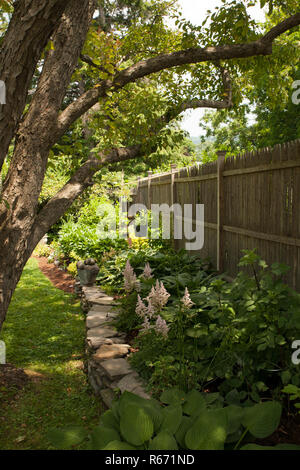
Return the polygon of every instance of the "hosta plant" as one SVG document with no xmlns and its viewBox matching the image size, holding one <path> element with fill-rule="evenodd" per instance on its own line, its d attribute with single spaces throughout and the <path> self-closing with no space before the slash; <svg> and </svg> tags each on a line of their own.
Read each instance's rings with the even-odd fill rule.
<svg viewBox="0 0 300 470">
<path fill-rule="evenodd" d="M 266 448 L 251 442 L 257 439 L 266 438 L 276 430 L 280 422 L 282 409 L 280 403 L 273 401 L 268 401 L 246 407 L 231 405 L 224 407 L 222 397 L 217 393 L 201 393 L 195 390 L 186 393 L 174 388 L 163 392 L 159 401 L 152 399 L 147 400 L 129 392 L 124 392 L 118 400 L 113 402 L 112 407 L 101 416 L 99 425 L 89 434 L 83 432 L 81 428 L 76 429 L 51 430 L 47 436 L 55 447 L 62 447 L 74 438 L 74 446 L 87 438 L 87 448 L 94 450 L 176 450 L 184 449 L 197 450 L 252 449 Z M 300 446 L 282 445 L 270 448 L 274 449 L 291 449 L 300 450 Z"/>
</svg>

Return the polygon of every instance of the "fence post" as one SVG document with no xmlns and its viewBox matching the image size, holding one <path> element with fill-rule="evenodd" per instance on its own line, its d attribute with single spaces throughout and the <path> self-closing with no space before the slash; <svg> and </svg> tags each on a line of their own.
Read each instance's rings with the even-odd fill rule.
<svg viewBox="0 0 300 470">
<path fill-rule="evenodd" d="M 170 176 L 171 176 L 170 193 L 170 206 L 172 207 L 174 204 L 174 199 L 175 179 L 175 173 L 177 168 L 177 164 L 171 164 L 170 167 L 171 167 L 171 171 Z M 175 246 L 174 234 L 175 226 L 175 221 L 174 214 L 173 210 L 170 214 L 170 235 L 173 245 L 174 248 Z"/>
<path fill-rule="evenodd" d="M 170 203 L 171 207 L 174 203 L 174 192 L 175 178 L 175 174 L 177 167 L 177 165 L 175 164 L 171 164 L 171 185 L 170 192 L 171 196 L 170 200 L 171 204 Z"/>
<path fill-rule="evenodd" d="M 148 210 L 152 209 L 151 208 L 151 183 L 152 171 L 148 171 L 148 181 L 147 196 L 148 202 L 147 200 Z"/>
<path fill-rule="evenodd" d="M 217 152 L 218 157 L 217 166 L 217 219 L 217 270 L 223 273 L 224 267 L 224 248 L 223 244 L 224 240 L 223 222 L 224 218 L 224 196 L 223 175 L 223 171 L 225 162 L 226 150 Z"/>
</svg>

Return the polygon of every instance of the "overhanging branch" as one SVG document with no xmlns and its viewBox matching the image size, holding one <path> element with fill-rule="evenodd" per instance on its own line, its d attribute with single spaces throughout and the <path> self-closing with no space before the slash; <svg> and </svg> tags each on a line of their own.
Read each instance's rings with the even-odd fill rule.
<svg viewBox="0 0 300 470">
<path fill-rule="evenodd" d="M 70 125 L 91 107 L 101 98 L 105 97 L 108 91 L 116 91 L 122 88 L 128 84 L 146 76 L 159 71 L 177 66 L 204 62 L 245 58 L 262 55 L 268 55 L 272 54 L 272 44 L 275 39 L 282 34 L 300 24 L 300 12 L 290 17 L 277 25 L 261 38 L 250 43 L 219 46 L 203 48 L 193 48 L 168 54 L 162 54 L 155 57 L 140 61 L 132 66 L 119 72 L 114 78 L 102 81 L 96 86 L 82 95 L 78 100 L 70 104 L 59 116 L 57 126 L 57 137 L 62 136 Z"/>
</svg>

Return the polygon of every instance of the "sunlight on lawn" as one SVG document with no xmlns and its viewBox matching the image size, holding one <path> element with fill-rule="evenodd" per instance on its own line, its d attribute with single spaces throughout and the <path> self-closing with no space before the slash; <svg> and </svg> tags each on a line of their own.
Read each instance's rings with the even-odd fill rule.
<svg viewBox="0 0 300 470">
<path fill-rule="evenodd" d="M 92 394 L 83 370 L 85 326 L 79 303 L 75 297 L 56 289 L 40 271 L 36 259 L 31 259 L 25 268 L 17 289 L 13 297 L 0 339 L 5 341 L 7 349 L 7 362 L 19 367 L 38 372 L 44 376 L 38 380 L 30 381 L 23 390 L 19 391 L 13 400 L 2 405 L 0 412 L 0 449 L 46 449 L 51 448 L 45 436 L 48 429 L 57 425 L 81 425 L 85 423 L 88 428 L 97 423 L 101 410 L 101 405 Z"/>
</svg>

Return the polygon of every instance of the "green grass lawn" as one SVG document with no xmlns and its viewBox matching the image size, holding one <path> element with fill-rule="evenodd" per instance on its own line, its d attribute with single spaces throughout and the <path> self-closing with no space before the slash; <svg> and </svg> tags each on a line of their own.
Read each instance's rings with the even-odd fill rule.
<svg viewBox="0 0 300 470">
<path fill-rule="evenodd" d="M 73 296 L 55 288 L 41 272 L 35 259 L 30 259 L 14 294 L 0 338 L 5 341 L 7 350 L 7 362 L 19 367 L 43 374 L 43 378 L 30 382 L 10 400 L 0 399 L 0 449 L 52 449 L 46 437 L 47 430 L 52 427 L 70 425 L 84 425 L 89 429 L 97 423 L 102 410 L 101 403 L 93 395 L 83 370 L 85 329 L 84 319 L 77 299 Z"/>
</svg>

